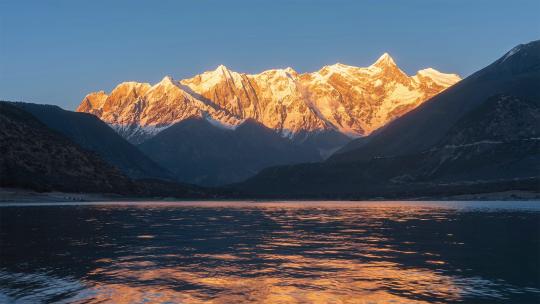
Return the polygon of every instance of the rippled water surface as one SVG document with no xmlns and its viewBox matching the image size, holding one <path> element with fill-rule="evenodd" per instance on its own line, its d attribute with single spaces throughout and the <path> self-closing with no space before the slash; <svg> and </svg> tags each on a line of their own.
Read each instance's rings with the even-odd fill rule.
<svg viewBox="0 0 540 304">
<path fill-rule="evenodd" d="M 3 205 L 0 209 L 0 303 L 11 303 L 261 303 L 540 303 L 540 202 L 350 202 L 254 203 L 246 202 L 152 203 L 131 203 Z"/>
</svg>

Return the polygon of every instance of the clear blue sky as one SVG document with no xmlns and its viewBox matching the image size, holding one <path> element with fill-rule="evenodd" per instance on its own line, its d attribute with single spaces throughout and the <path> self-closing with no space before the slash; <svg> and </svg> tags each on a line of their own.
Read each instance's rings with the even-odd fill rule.
<svg viewBox="0 0 540 304">
<path fill-rule="evenodd" d="M 364 0 L 300 0 L 236 1 L 232 0 L 154 1 L 51 1 L 0 0 L 0 99 L 56 104 L 68 109 L 74 109 L 88 92 L 100 90 L 110 91 L 117 83 L 130 80 L 156 83 L 166 74 L 179 80 L 223 64 L 236 71 L 253 73 L 272 68 L 290 66 L 300 72 L 319 70 L 321 66 L 337 62 L 366 67 L 384 52 L 389 52 L 400 66 L 408 73 L 430 66 L 445 72 L 453 72 L 466 76 L 491 62 L 517 44 L 540 39 L 540 1 L 473 0 Z"/>
</svg>

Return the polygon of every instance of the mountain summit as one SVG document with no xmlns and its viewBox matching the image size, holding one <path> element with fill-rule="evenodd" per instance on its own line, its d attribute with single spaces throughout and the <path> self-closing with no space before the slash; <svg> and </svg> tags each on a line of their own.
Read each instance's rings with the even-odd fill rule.
<svg viewBox="0 0 540 304">
<path fill-rule="evenodd" d="M 391 56 L 387 53 L 385 52 L 384 54 L 380 56 L 378 60 L 372 65 L 375 66 L 380 66 L 378 67 L 385 66 L 397 66 L 395 62 Z"/>
<path fill-rule="evenodd" d="M 135 143 L 139 143 L 172 125 L 189 118 L 205 118 L 216 124 L 231 128 L 238 125 L 247 119 L 252 119 L 286 137 L 297 140 L 305 140 L 307 135 L 324 131 L 336 131 L 351 137 L 367 135 L 389 122 L 415 108 L 422 103 L 460 80 L 459 75 L 440 73 L 433 69 L 420 70 L 415 76 L 409 76 L 400 69 L 389 54 L 385 53 L 370 67 L 356 67 L 338 63 L 311 73 L 299 74 L 291 68 L 267 70 L 258 74 L 248 74 L 235 72 L 222 65 L 213 70 L 177 82 L 168 76 L 155 86 L 145 83 L 127 82 L 119 85 L 108 95 L 101 91 L 87 95 L 76 111 L 92 113 L 108 123 L 127 139 Z"/>
</svg>

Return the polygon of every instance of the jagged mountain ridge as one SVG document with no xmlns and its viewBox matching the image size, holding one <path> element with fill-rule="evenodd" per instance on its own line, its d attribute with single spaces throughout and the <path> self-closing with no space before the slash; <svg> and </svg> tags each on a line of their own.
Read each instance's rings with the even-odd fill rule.
<svg viewBox="0 0 540 304">
<path fill-rule="evenodd" d="M 111 125 L 123 136 L 132 142 L 139 143 L 178 122 L 192 117 L 205 118 L 216 126 L 234 128 L 247 119 L 252 119 L 286 137 L 305 140 L 306 135 L 331 130 L 353 137 L 366 135 L 416 107 L 426 100 L 444 90 L 460 80 L 458 75 L 441 73 L 431 68 L 418 71 L 416 75 L 410 76 L 401 71 L 390 56 L 385 53 L 371 66 L 364 68 L 345 65 L 340 63 L 324 67 L 317 72 L 300 74 L 291 68 L 268 70 L 258 74 L 245 74 L 232 71 L 221 65 L 216 70 L 203 73 L 192 78 L 176 81 L 167 76 L 157 84 L 126 82 L 118 85 L 109 95 L 102 91 L 89 94 L 82 101 L 76 111 L 92 113 Z"/>
</svg>

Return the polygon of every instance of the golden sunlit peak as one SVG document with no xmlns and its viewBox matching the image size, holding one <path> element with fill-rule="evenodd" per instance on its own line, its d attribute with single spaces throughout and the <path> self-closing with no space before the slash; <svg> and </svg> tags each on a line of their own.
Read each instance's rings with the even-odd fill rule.
<svg viewBox="0 0 540 304">
<path fill-rule="evenodd" d="M 177 84 L 173 78 L 172 76 L 167 75 L 165 76 L 164 76 L 160 82 L 154 85 L 155 86 L 162 86 L 166 87 L 177 86 Z"/>
<path fill-rule="evenodd" d="M 221 64 L 214 70 L 217 72 L 228 72 L 229 70 L 225 65 Z"/>
<path fill-rule="evenodd" d="M 161 81 L 161 83 L 174 83 L 174 80 L 172 76 L 166 75 Z"/>
<path fill-rule="evenodd" d="M 337 63 L 330 65 L 323 66 L 319 71 L 319 72 L 324 71 L 328 71 L 339 72 L 337 73 L 342 72 L 349 68 L 353 67 L 342 63 L 338 62 Z"/>
<path fill-rule="evenodd" d="M 334 64 L 329 67 L 337 67 L 344 68 L 351 67 L 347 65 L 339 62 L 338 62 Z"/>
<path fill-rule="evenodd" d="M 290 74 L 296 74 L 297 72 L 291 67 L 287 67 L 283 70 L 286 72 Z"/>
<path fill-rule="evenodd" d="M 382 55 L 381 55 L 373 65 L 378 65 L 376 66 L 385 65 L 396 65 L 396 64 L 391 56 L 386 52 Z"/>
</svg>

